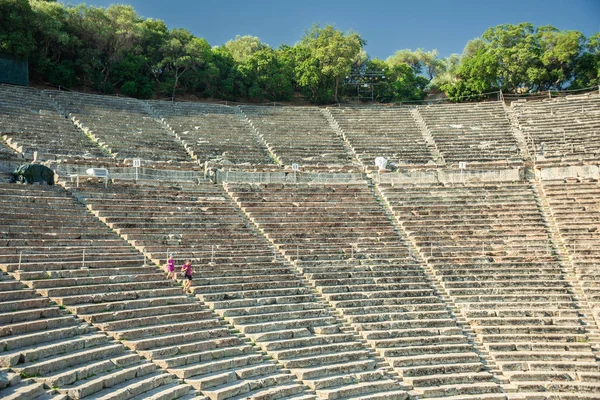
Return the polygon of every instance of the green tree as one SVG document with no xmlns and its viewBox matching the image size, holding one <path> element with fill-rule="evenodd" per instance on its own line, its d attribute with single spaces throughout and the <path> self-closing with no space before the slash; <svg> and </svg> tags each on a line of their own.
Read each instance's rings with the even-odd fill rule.
<svg viewBox="0 0 600 400">
<path fill-rule="evenodd" d="M 303 66 L 309 69 L 317 67 L 319 71 L 319 80 L 321 84 L 328 78 L 334 82 L 333 94 L 333 98 L 337 103 L 340 83 L 343 78 L 350 73 L 353 62 L 361 52 L 363 47 L 366 43 L 357 33 L 353 32 L 343 33 L 329 24 L 322 28 L 318 25 L 314 25 L 305 35 L 301 40 L 300 45 L 309 50 L 310 57 L 305 58 L 308 63 Z"/>
<path fill-rule="evenodd" d="M 574 78 L 572 86 L 573 89 L 577 89 L 586 88 L 599 85 L 600 83 L 600 33 L 596 33 L 588 38 L 585 45 L 585 50 L 581 56 L 577 60 L 574 70 Z"/>
<path fill-rule="evenodd" d="M 575 31 L 562 31 L 550 26 L 538 27 L 536 34 L 541 50 L 541 55 L 540 59 L 543 72 L 540 78 L 531 80 L 537 85 L 537 90 L 544 90 L 553 89 L 560 90 L 573 79 L 575 68 L 577 61 L 583 50 L 585 41 L 585 37 L 579 32 Z"/>
<path fill-rule="evenodd" d="M 464 59 L 457 72 L 457 80 L 447 82 L 440 87 L 445 91 L 451 100 L 456 101 L 469 101 L 481 99 L 481 94 L 498 90 L 498 64 L 496 58 L 483 47 L 471 57 Z"/>
<path fill-rule="evenodd" d="M 196 70 L 205 63 L 210 52 L 210 45 L 203 39 L 196 38 L 188 31 L 184 29 L 174 29 L 169 32 L 168 39 L 160 49 L 161 56 L 161 60 L 156 67 L 162 71 L 168 92 L 174 97 L 182 78 L 190 71 Z"/>
<path fill-rule="evenodd" d="M 31 27 L 34 16 L 32 8 L 27 0 L 4 0 L 0 2 L 0 53 L 6 54 L 20 58 L 28 58 L 35 48 L 35 43 Z"/>
<path fill-rule="evenodd" d="M 70 88 L 76 84 L 77 79 L 74 60 L 77 54 L 78 39 L 69 31 L 69 14 L 63 5 L 55 2 L 32 0 L 31 5 L 35 15 L 31 27 L 36 44 L 35 51 L 30 58 L 30 68 L 33 75 L 46 80 L 53 84 Z"/>
<path fill-rule="evenodd" d="M 242 63 L 253 54 L 259 51 L 269 48 L 269 46 L 261 42 L 259 38 L 252 36 L 248 35 L 244 36 L 236 35 L 236 39 L 227 41 L 224 47 L 232 56 L 236 63 Z"/>
<path fill-rule="evenodd" d="M 254 53 L 238 66 L 239 71 L 244 80 L 245 84 L 248 89 L 248 94 L 251 98 L 258 99 L 265 97 L 271 100 L 289 100 L 293 94 L 293 87 L 291 81 L 291 76 L 287 75 L 286 70 L 280 62 L 278 58 L 278 53 L 270 48 L 266 48 Z"/>
</svg>

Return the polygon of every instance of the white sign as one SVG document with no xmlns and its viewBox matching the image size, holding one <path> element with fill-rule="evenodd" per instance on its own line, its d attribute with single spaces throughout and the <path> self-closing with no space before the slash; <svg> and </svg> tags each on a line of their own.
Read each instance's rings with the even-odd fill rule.
<svg viewBox="0 0 600 400">
<path fill-rule="evenodd" d="M 383 157 L 377 157 L 375 160 L 375 165 L 381 170 L 385 170 L 387 166 L 388 160 Z"/>
<path fill-rule="evenodd" d="M 91 168 L 86 170 L 86 173 L 91 176 L 98 177 L 108 177 L 108 170 L 104 168 Z"/>
<path fill-rule="evenodd" d="M 459 162 L 459 169 L 463 170 L 467 168 L 466 167 L 467 163 L 465 162 Z"/>
<path fill-rule="evenodd" d="M 141 165 L 141 159 L 137 158 L 138 159 L 133 159 L 133 167 L 140 167 Z"/>
<path fill-rule="evenodd" d="M 295 163 L 293 163 L 292 166 L 292 170 L 294 171 L 298 171 L 299 169 L 299 164 Z"/>
</svg>

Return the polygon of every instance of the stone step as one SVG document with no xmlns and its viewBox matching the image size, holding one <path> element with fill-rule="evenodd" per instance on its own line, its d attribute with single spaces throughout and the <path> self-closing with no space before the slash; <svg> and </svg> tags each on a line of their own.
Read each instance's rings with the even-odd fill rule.
<svg viewBox="0 0 600 400">
<path fill-rule="evenodd" d="M 39 319 L 50 318 L 55 318 L 60 316 L 61 310 L 57 307 L 51 307 L 36 308 L 34 309 L 14 311 L 9 313 L 0 313 L 0 325 L 7 325 L 19 323 L 26 321 L 34 321 Z"/>
<path fill-rule="evenodd" d="M 334 387 L 349 385 L 361 382 L 369 382 L 388 379 L 382 370 L 372 370 L 370 371 L 344 374 L 328 376 L 320 379 L 311 380 L 306 382 L 309 388 L 316 390 Z"/>
<path fill-rule="evenodd" d="M 513 361 L 515 362 L 508 361 L 506 362 L 496 362 L 497 365 L 503 373 L 510 373 L 516 371 L 563 371 L 568 373 L 575 372 L 600 372 L 600 364 L 596 362 L 561 361 Z"/>
<path fill-rule="evenodd" d="M 383 380 L 356 383 L 335 388 L 322 389 L 316 390 L 317 396 L 320 398 L 328 400 L 342 399 L 368 395 L 372 399 L 371 395 L 380 392 L 400 392 L 404 389 L 398 382 L 390 379 L 381 379 Z M 408 397 L 408 393 L 406 392 L 403 398 L 400 394 L 393 398 L 403 399 Z"/>
<path fill-rule="evenodd" d="M 172 375 L 159 372 L 142 373 L 140 370 L 138 373 L 128 374 L 124 380 L 107 379 L 101 384 L 96 380 L 92 381 L 97 384 L 93 392 L 93 398 L 99 400 L 123 400 L 130 399 L 153 390 L 159 387 L 173 383 L 175 381 Z M 68 395 L 75 398 L 81 398 L 82 396 L 77 397 L 79 393 L 69 391 Z M 124 376 L 126 371 L 120 371 Z"/>
<path fill-rule="evenodd" d="M 488 372 L 468 372 L 464 373 L 457 373 L 439 374 L 410 377 L 404 377 L 404 381 L 411 384 L 416 387 L 439 386 L 461 384 L 467 384 L 481 382 L 490 382 L 493 380 L 494 376 Z"/>
<path fill-rule="evenodd" d="M 313 318 L 306 318 L 295 320 L 274 321 L 257 324 L 241 326 L 239 327 L 242 332 L 246 334 L 255 334 L 274 331 L 287 330 L 287 329 L 310 328 L 327 325 L 334 325 L 338 322 L 334 317 L 324 316 Z"/>
<path fill-rule="evenodd" d="M 202 330 L 187 332 L 178 332 L 175 336 L 174 332 L 169 332 L 168 334 L 145 337 L 138 339 L 128 339 L 125 344 L 130 348 L 139 352 L 152 352 L 155 348 L 158 351 L 163 348 L 187 344 L 212 338 L 220 338 L 230 336 L 232 336 L 228 327 L 219 325 L 212 329 Z M 112 334 L 112 332 L 107 333 Z"/>
<path fill-rule="evenodd" d="M 295 349 L 308 346 L 321 346 L 336 343 L 352 342 L 354 339 L 353 333 L 348 333 L 332 334 L 319 336 L 315 336 L 306 330 L 304 331 L 309 333 L 304 337 L 293 336 L 293 338 L 285 339 L 277 341 L 267 342 L 261 345 L 267 352 L 275 352 L 282 351 L 286 349 Z"/>
<path fill-rule="evenodd" d="M 325 344 L 319 343 L 315 344 L 311 343 L 307 343 L 305 346 L 270 352 L 268 353 L 281 362 L 292 359 L 297 359 L 301 357 L 312 356 L 318 356 L 330 354 L 364 350 L 365 348 L 360 342 L 338 342 L 331 344 Z"/>
<path fill-rule="evenodd" d="M 57 304 L 67 306 L 80 305 L 86 303 L 94 303 L 117 302 L 136 300 L 146 298 L 151 298 L 167 296 L 180 296 L 182 293 L 182 288 L 177 286 L 160 288 L 145 290 L 131 290 L 122 292 L 102 293 L 72 295 L 66 295 L 53 299 Z M 163 286 L 168 285 L 164 281 Z"/>
<path fill-rule="evenodd" d="M 303 390 L 301 385 L 291 384 L 293 376 L 289 374 L 274 374 L 237 381 L 208 389 L 203 390 L 203 393 L 208 396 L 211 400 L 223 400 L 233 398 L 237 398 L 241 396 L 244 398 L 255 398 L 249 393 L 259 391 L 270 388 L 269 393 L 278 395 L 277 390 L 279 389 L 279 385 L 283 384 L 288 387 L 287 392 L 290 394 L 298 394 Z M 293 385 L 296 390 L 290 390 Z"/>
<path fill-rule="evenodd" d="M 77 351 L 70 351 L 65 354 L 61 354 L 47 358 L 16 365 L 11 368 L 25 376 L 38 376 L 47 374 L 70 367 L 75 367 L 79 364 L 102 358 L 111 357 L 122 353 L 125 347 L 120 343 L 106 343 L 108 344 L 98 346 L 88 349 L 84 349 Z"/>
<path fill-rule="evenodd" d="M 214 319 L 215 317 L 212 311 L 199 309 L 201 310 L 196 311 L 191 307 L 187 310 L 179 310 L 175 309 L 173 313 L 158 314 L 128 319 L 123 319 L 100 323 L 95 323 L 99 328 L 103 330 L 117 331 L 127 328 L 144 327 L 158 325 L 170 325 L 191 320 L 197 321 L 202 320 Z M 201 308 L 200 304 L 196 303 L 194 308 Z M 156 309 L 151 311 L 157 311 Z"/>
<path fill-rule="evenodd" d="M 350 351 L 341 351 L 333 353 L 328 353 L 316 355 L 312 355 L 307 357 L 299 357 L 283 360 L 279 360 L 284 367 L 289 369 L 304 368 L 321 366 L 321 367 L 326 368 L 331 365 L 335 365 L 337 364 L 366 359 L 370 357 L 370 351 L 366 350 L 352 350 Z"/>
<path fill-rule="evenodd" d="M 482 371 L 484 366 L 479 362 L 473 362 L 469 363 L 444 363 L 406 367 L 402 367 L 402 373 L 405 378 L 446 374 L 467 373 L 477 373 Z"/>
<path fill-rule="evenodd" d="M 461 343 L 459 344 L 443 344 L 428 346 L 413 346 L 399 347 L 387 349 L 382 349 L 381 352 L 384 357 L 392 357 L 390 358 L 413 356 L 424 356 L 427 354 L 434 355 L 438 354 L 459 353 L 465 353 L 473 351 L 473 345 L 466 343 Z"/>
<path fill-rule="evenodd" d="M 6 351 L 13 351 L 26 348 L 30 346 L 36 346 L 42 343 L 57 341 L 95 331 L 97 329 L 86 325 L 79 324 L 79 325 L 71 324 L 73 325 L 62 328 L 44 330 L 12 336 L 0 338 L 0 347 Z M 0 366 L 10 366 L 11 354 L 6 354 L 7 357 L 0 353 Z M 5 365 L 6 360 L 10 361 Z"/>
<path fill-rule="evenodd" d="M 182 399 L 187 396 L 192 398 L 196 398 L 196 392 L 193 387 L 187 384 L 177 383 L 169 383 L 158 387 L 152 390 L 142 393 L 130 399 L 135 400 L 165 400 Z"/>
<path fill-rule="evenodd" d="M 200 340 L 181 343 L 170 346 L 162 347 L 156 347 L 146 350 L 139 350 L 138 353 L 147 358 L 155 360 L 157 362 L 160 360 L 189 354 L 234 346 L 238 346 L 246 342 L 235 336 L 231 336 L 230 332 L 225 328 L 218 331 L 208 331 L 215 334 L 210 336 L 206 335 L 205 336 L 204 340 Z"/>
<path fill-rule="evenodd" d="M 467 342 L 468 338 L 464 335 L 450 335 L 428 336 L 419 336 L 417 335 L 413 337 L 404 337 L 389 339 L 385 339 L 369 340 L 369 343 L 375 347 L 375 348 L 384 350 L 396 348 L 427 346 L 454 344 L 463 344 Z"/>
<path fill-rule="evenodd" d="M 305 303 L 303 302 L 287 304 L 275 304 L 278 298 L 274 298 L 273 304 L 259 304 L 242 308 L 224 308 L 226 309 L 217 308 L 217 304 L 213 303 L 216 309 L 215 311 L 220 315 L 224 317 L 229 317 L 231 318 L 258 315 L 269 315 L 271 314 L 276 315 L 279 313 L 284 313 L 317 309 L 322 308 L 322 305 L 313 301 Z"/>
<path fill-rule="evenodd" d="M 259 387 L 260 385 L 255 382 L 249 383 L 250 391 L 242 394 L 239 394 L 231 398 L 232 400 L 243 399 L 281 399 L 308 400 L 317 398 L 313 395 L 304 394 L 305 390 L 300 384 L 291 383 L 287 384 L 284 381 L 273 387 Z"/>
<path fill-rule="evenodd" d="M 42 400 L 52 398 L 47 394 L 43 384 L 30 379 L 28 379 L 7 387 L 0 389 L 0 397 L 4 400 L 33 400 L 37 399 Z"/>
<path fill-rule="evenodd" d="M 109 358 L 91 361 L 86 363 L 78 364 L 76 368 L 68 367 L 64 370 L 61 370 L 48 374 L 41 378 L 36 379 L 43 382 L 50 387 L 61 387 L 74 384 L 75 382 L 93 378 L 95 376 L 103 375 L 120 368 L 125 368 L 129 366 L 141 363 L 141 357 L 134 353 L 124 353 L 124 355 L 117 355 L 113 358 Z"/>
<path fill-rule="evenodd" d="M 249 345 L 239 345 L 241 346 L 229 347 L 225 347 L 209 350 L 204 350 L 199 352 L 186 354 L 161 360 L 154 360 L 155 363 L 161 367 L 166 369 L 195 364 L 205 360 L 217 360 L 221 359 L 241 356 L 254 353 L 255 351 L 253 347 Z"/>
<path fill-rule="evenodd" d="M 377 362 L 373 359 L 364 359 L 350 362 L 331 364 L 324 367 L 320 366 L 307 368 L 297 368 L 292 372 L 303 381 L 312 380 L 324 377 L 343 374 L 356 373 L 375 370 L 377 366 Z"/>
<path fill-rule="evenodd" d="M 137 315 L 139 309 L 149 309 L 166 307 L 170 310 L 178 310 L 178 305 L 185 309 L 188 304 L 200 304 L 192 298 L 185 296 L 180 291 L 177 295 L 171 296 L 140 298 L 142 299 L 89 304 L 76 304 L 68 306 L 68 309 L 71 310 L 80 317 L 100 322 L 106 322 L 105 319 L 112 320 L 115 316 L 120 315 L 121 312 L 126 315 Z"/>
<path fill-rule="evenodd" d="M 147 338 L 153 336 L 175 335 L 177 334 L 195 331 L 201 331 L 209 329 L 215 329 L 221 327 L 221 322 L 215 319 L 210 319 L 206 320 L 185 322 L 178 322 L 175 324 L 157 324 L 130 329 L 118 330 L 112 330 L 108 332 L 118 340 L 133 340 Z"/>
<path fill-rule="evenodd" d="M 459 395 L 451 396 L 450 399 L 455 400 L 510 400 L 508 399 L 517 400 L 533 400 L 548 399 L 546 400 L 555 399 L 559 399 L 554 397 L 545 397 L 544 398 L 545 394 L 538 393 L 533 395 L 530 399 L 526 397 L 521 397 L 520 398 L 521 394 L 513 394 L 515 395 L 504 393 L 480 393 L 482 394 L 463 395 Z M 428 400 L 450 400 L 446 395 L 442 397 L 429 397 Z"/>
<path fill-rule="evenodd" d="M 474 383 L 435 386 L 424 388 L 419 388 L 423 398 L 448 397 L 455 398 L 456 396 L 467 395 L 478 395 L 487 393 L 500 394 L 502 391 L 500 387 L 497 383 L 489 382 L 472 382 Z"/>
<path fill-rule="evenodd" d="M 568 351 L 564 351 L 554 352 L 541 350 L 539 351 L 520 351 L 498 352 L 492 352 L 492 355 L 496 361 L 502 362 L 503 361 L 546 361 L 550 362 L 555 361 L 577 361 L 581 362 L 585 361 L 590 362 L 595 362 L 597 357 L 590 351 L 586 352 Z"/>
<path fill-rule="evenodd" d="M 37 343 L 30 346 L 19 348 L 15 350 L 8 350 L 0 354 L 0 358 L 10 365 L 15 366 L 21 364 L 28 363 L 54 356 L 88 348 L 92 348 L 96 346 L 108 344 L 111 340 L 107 335 L 99 333 L 90 333 L 71 337 L 67 337 L 54 341 Z"/>
<path fill-rule="evenodd" d="M 473 352 L 466 352 L 462 353 L 453 353 L 445 354 L 443 353 L 435 355 L 414 355 L 403 357 L 388 357 L 387 360 L 395 367 L 402 368 L 429 365 L 434 366 L 434 365 L 451 363 L 456 365 L 475 363 L 480 361 L 479 356 Z"/>
<path fill-rule="evenodd" d="M 6 301 L 0 302 L 0 312 L 7 313 L 24 310 L 31 310 L 39 308 L 44 308 L 49 306 L 50 300 L 44 297 L 31 297 L 17 300 L 17 299 Z"/>
<path fill-rule="evenodd" d="M 263 362 L 263 356 L 259 354 L 248 354 L 246 355 L 216 360 L 204 360 L 198 363 L 179 367 L 169 368 L 169 372 L 173 373 L 181 379 L 186 379 L 188 382 L 188 378 L 201 376 L 220 371 L 225 371 Z"/>
</svg>

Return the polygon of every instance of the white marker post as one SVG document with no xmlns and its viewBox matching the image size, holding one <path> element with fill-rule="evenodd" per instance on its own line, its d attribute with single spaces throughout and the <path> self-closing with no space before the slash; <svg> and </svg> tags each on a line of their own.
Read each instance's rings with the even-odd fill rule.
<svg viewBox="0 0 600 400">
<path fill-rule="evenodd" d="M 138 178 L 138 172 L 139 168 L 141 165 L 141 159 L 137 158 L 135 159 L 133 159 L 133 167 L 135 167 L 135 179 L 137 182 Z"/>
<path fill-rule="evenodd" d="M 294 172 L 294 183 L 297 183 L 297 172 L 299 169 L 299 164 L 297 163 L 293 163 L 292 165 L 292 169 Z"/>
<path fill-rule="evenodd" d="M 467 163 L 463 161 L 464 162 L 459 162 L 459 166 L 461 179 L 461 183 L 465 184 L 464 183 L 463 171 L 466 169 Z"/>
</svg>

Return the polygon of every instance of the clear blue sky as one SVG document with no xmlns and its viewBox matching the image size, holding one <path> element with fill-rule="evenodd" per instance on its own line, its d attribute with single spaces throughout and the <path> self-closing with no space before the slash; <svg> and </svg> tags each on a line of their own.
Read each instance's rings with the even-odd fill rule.
<svg viewBox="0 0 600 400">
<path fill-rule="evenodd" d="M 479 36 L 489 27 L 505 23 L 530 22 L 537 26 L 552 25 L 561 30 L 578 30 L 588 37 L 600 30 L 600 0 L 434 0 L 359 1 L 351 0 L 173 0 L 87 0 L 85 4 L 104 7 L 114 3 L 131 4 L 140 16 L 164 20 L 169 28 L 186 28 L 196 36 L 205 38 L 212 46 L 220 45 L 240 34 L 257 36 L 264 42 L 275 48 L 282 43 L 292 45 L 298 41 L 313 23 L 332 24 L 343 31 L 354 29 L 367 41 L 366 50 L 371 56 L 384 59 L 400 49 L 437 49 L 442 57 L 455 53 L 461 53 L 467 41 Z M 79 4 L 77 0 L 63 1 L 63 3 Z"/>
</svg>

